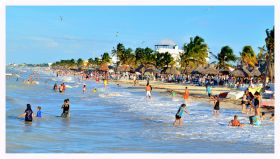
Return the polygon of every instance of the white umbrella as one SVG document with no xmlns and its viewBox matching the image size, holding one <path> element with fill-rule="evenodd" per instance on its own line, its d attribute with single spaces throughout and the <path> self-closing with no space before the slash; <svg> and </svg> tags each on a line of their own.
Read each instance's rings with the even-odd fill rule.
<svg viewBox="0 0 280 159">
<path fill-rule="evenodd" d="M 111 69 L 107 72 L 112 73 L 115 71 L 112 69 Z"/>
</svg>

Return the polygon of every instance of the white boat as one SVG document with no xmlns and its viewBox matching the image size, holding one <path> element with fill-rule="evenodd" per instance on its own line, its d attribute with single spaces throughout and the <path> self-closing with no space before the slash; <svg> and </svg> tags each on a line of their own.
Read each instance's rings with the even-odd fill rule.
<svg viewBox="0 0 280 159">
<path fill-rule="evenodd" d="M 238 99 L 242 98 L 242 97 L 244 93 L 244 91 L 232 91 L 228 92 L 228 93 L 226 97 L 227 98 L 232 99 L 236 99 L 234 100 Z"/>
</svg>

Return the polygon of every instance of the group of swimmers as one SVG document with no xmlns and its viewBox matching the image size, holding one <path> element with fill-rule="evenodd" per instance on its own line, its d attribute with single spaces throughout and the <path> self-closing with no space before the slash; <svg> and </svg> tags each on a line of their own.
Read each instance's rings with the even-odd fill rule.
<svg viewBox="0 0 280 159">
<path fill-rule="evenodd" d="M 27 104 L 26 107 L 26 108 L 23 114 L 19 115 L 18 118 L 23 118 L 24 116 L 25 122 L 32 122 L 34 117 L 38 118 L 42 118 L 42 110 L 41 112 L 42 107 L 41 106 L 37 106 L 37 110 L 36 115 L 34 113 L 31 107 L 31 104 Z M 65 99 L 63 105 L 61 106 L 62 112 L 60 116 L 60 117 L 65 118 L 69 118 L 70 116 L 70 101 L 69 99 Z"/>
<path fill-rule="evenodd" d="M 58 86 L 56 82 L 53 87 L 53 90 L 57 92 L 58 90 L 60 93 L 64 93 L 66 89 L 66 85 L 63 83 Z"/>
</svg>

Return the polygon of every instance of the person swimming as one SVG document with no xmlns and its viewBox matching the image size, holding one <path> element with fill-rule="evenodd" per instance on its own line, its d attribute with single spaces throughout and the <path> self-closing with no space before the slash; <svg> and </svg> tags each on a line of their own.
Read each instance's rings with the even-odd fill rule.
<svg viewBox="0 0 280 159">
<path fill-rule="evenodd" d="M 95 88 L 91 91 L 95 93 L 97 92 L 97 89 Z"/>
<path fill-rule="evenodd" d="M 238 119 L 238 116 L 236 115 L 234 115 L 234 119 L 229 122 L 228 126 L 241 127 L 245 125 L 243 123 L 242 125 Z"/>
<path fill-rule="evenodd" d="M 190 113 L 186 110 L 186 105 L 185 104 L 181 104 L 181 105 L 178 110 L 175 116 L 175 120 L 173 124 L 174 126 L 178 125 L 177 123 L 179 122 L 179 126 L 180 125 L 182 125 L 183 119 L 182 121 L 182 116 L 184 112 L 188 114 Z"/>
</svg>

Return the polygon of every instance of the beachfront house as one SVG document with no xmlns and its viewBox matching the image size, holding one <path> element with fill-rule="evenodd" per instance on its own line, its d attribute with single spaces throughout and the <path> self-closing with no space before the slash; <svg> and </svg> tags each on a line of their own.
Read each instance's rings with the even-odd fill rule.
<svg viewBox="0 0 280 159">
<path fill-rule="evenodd" d="M 176 67 L 180 67 L 180 63 L 179 62 L 180 58 L 180 54 L 184 53 L 184 51 L 180 49 L 179 49 L 178 45 L 177 45 L 174 43 L 169 43 L 171 42 L 167 43 L 162 42 L 159 44 L 155 45 L 155 51 L 161 53 L 166 53 L 166 52 L 170 53 L 174 60 L 175 62 L 176 60 Z"/>
</svg>

